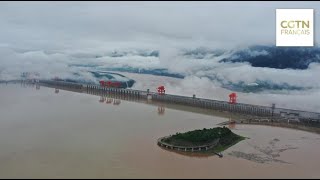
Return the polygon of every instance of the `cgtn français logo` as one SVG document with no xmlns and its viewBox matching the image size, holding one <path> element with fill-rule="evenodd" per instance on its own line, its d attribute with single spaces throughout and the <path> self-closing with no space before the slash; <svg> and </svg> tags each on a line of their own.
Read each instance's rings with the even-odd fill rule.
<svg viewBox="0 0 320 180">
<path fill-rule="evenodd" d="M 314 9 L 276 9 L 276 46 L 314 46 L 314 23 L 313 25 Z"/>
</svg>

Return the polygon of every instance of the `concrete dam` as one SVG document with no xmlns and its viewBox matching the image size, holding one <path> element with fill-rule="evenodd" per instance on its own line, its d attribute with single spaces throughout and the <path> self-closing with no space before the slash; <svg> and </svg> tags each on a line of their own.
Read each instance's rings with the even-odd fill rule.
<svg viewBox="0 0 320 180">
<path fill-rule="evenodd" d="M 85 92 L 91 94 L 103 96 L 112 95 L 119 98 L 123 98 L 124 97 L 129 100 L 131 98 L 138 100 L 149 100 L 161 102 L 166 103 L 179 104 L 187 106 L 202 108 L 233 113 L 241 115 L 248 116 L 270 120 L 281 121 L 295 121 L 299 122 L 303 121 L 314 122 L 320 122 L 320 113 L 316 112 L 313 112 L 297 110 L 281 108 L 276 107 L 274 103 L 272 106 L 262 106 L 249 104 L 239 103 L 231 104 L 226 101 L 221 101 L 209 99 L 199 98 L 195 96 L 191 97 L 167 94 L 160 94 L 156 92 L 145 91 L 128 89 L 112 88 L 104 87 L 98 85 L 94 85 L 74 83 L 60 81 L 48 80 L 40 80 L 37 84 L 53 88 L 70 90 L 78 92 Z"/>
</svg>

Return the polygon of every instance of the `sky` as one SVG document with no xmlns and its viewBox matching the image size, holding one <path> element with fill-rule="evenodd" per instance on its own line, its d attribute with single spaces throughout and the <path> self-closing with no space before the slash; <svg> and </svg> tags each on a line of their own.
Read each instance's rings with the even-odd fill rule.
<svg viewBox="0 0 320 180">
<path fill-rule="evenodd" d="M 277 100 L 284 106 L 289 103 L 295 108 L 314 110 L 319 110 L 320 92 L 320 64 L 312 64 L 305 70 L 276 69 L 253 67 L 247 63 L 238 63 L 230 64 L 217 62 L 223 57 L 199 60 L 195 59 L 189 59 L 179 56 L 179 49 L 183 48 L 192 49 L 200 47 L 205 47 L 211 49 L 228 49 L 243 48 L 253 45 L 275 45 L 275 19 L 276 8 L 314 8 L 315 43 L 319 42 L 320 2 L 275 2 L 200 2 L 196 1 L 190 2 L 112 2 L 72 2 L 11 2 L 0 2 L 0 79 L 10 79 L 19 77 L 21 72 L 28 71 L 35 71 L 40 72 L 41 76 L 48 78 L 58 75 L 62 77 L 69 77 L 70 73 L 79 71 L 79 69 L 69 68 L 68 63 L 96 63 L 106 67 L 118 67 L 125 66 L 141 68 L 166 68 L 173 72 L 186 73 L 186 78 L 179 82 L 171 79 L 167 83 L 168 91 L 177 94 L 190 94 L 197 93 L 203 97 L 224 99 L 213 94 L 224 96 L 230 92 L 223 89 L 216 83 L 204 77 L 214 75 L 228 81 L 252 83 L 257 78 L 275 83 L 282 83 L 286 82 L 290 85 L 306 87 L 312 86 L 314 90 L 306 92 L 284 92 L 264 94 L 264 99 L 259 98 L 261 94 L 246 94 L 242 96 L 246 101 L 265 105 Z M 99 58 L 92 57 L 116 50 L 130 50 L 134 51 L 141 49 L 156 50 L 160 52 L 160 57 L 145 57 L 133 55 L 117 58 L 106 56 Z M 164 83 L 161 77 L 156 80 L 152 77 L 145 77 L 130 75 L 140 81 L 134 86 L 144 90 L 154 85 L 144 83 L 154 81 Z M 90 74 L 83 72 L 82 76 L 89 80 L 94 80 Z M 298 99 L 301 104 L 294 104 Z"/>
<path fill-rule="evenodd" d="M 191 47 L 199 46 L 214 47 L 226 47 L 259 43 L 270 44 L 275 44 L 275 8 L 314 8 L 316 29 L 319 29 L 320 2 L 314 2 L 200 2 L 83 2 L 71 2 L 0 2 L 0 32 L 1 46 L 7 46 L 24 49 L 45 49 L 50 50 L 81 49 L 112 46 L 117 47 L 166 47 L 186 46 Z M 317 42 L 320 36 L 315 36 Z"/>
</svg>

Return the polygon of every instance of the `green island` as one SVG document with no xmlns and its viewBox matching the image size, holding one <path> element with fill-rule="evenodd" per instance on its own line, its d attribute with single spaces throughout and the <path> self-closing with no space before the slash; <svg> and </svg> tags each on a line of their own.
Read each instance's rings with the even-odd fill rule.
<svg viewBox="0 0 320 180">
<path fill-rule="evenodd" d="M 197 148 L 200 150 L 197 152 L 210 153 L 217 153 L 221 152 L 225 150 L 246 138 L 238 135 L 232 132 L 229 128 L 223 127 L 217 127 L 215 128 L 207 129 L 205 128 L 201 130 L 196 130 L 183 133 L 177 133 L 168 137 L 162 138 L 161 141 L 162 143 L 176 147 Z M 211 148 L 198 148 L 200 147 L 204 147 L 206 146 Z"/>
</svg>

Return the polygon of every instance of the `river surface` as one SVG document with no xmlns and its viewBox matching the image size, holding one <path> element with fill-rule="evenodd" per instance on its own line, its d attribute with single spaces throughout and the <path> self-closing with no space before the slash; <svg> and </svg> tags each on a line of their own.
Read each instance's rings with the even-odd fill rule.
<svg viewBox="0 0 320 180">
<path fill-rule="evenodd" d="M 224 157 L 220 158 L 216 156 L 186 155 L 161 149 L 156 143 L 158 138 L 179 132 L 183 132 L 191 130 L 216 127 L 216 124 L 229 120 L 225 117 L 184 111 L 164 106 L 160 107 L 148 104 L 121 100 L 119 105 L 100 103 L 98 96 L 61 90 L 57 94 L 53 88 L 42 87 L 38 90 L 34 87 L 23 87 L 19 84 L 0 85 L 0 178 L 320 178 L 320 158 L 319 154 L 320 146 L 320 135 L 292 129 L 255 125 L 237 125 L 230 127 L 234 133 L 250 138 L 240 142 L 223 152 Z"/>
</svg>

